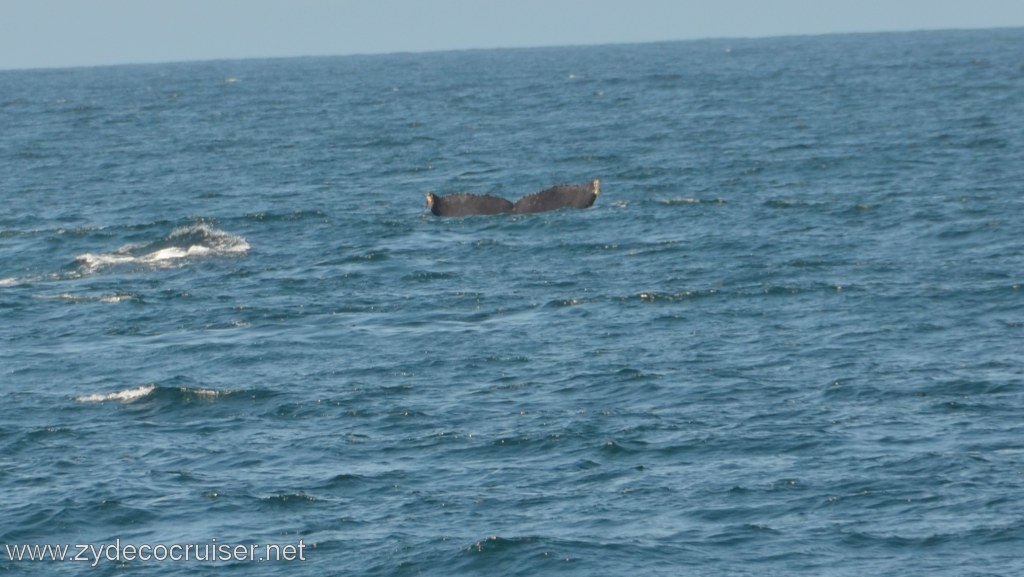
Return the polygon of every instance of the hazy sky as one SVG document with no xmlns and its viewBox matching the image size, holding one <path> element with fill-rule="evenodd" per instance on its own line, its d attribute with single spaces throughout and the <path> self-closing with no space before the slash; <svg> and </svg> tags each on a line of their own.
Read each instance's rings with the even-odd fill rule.
<svg viewBox="0 0 1024 577">
<path fill-rule="evenodd" d="M 613 43 L 684 39 L 959 28 L 1024 27 L 1024 0 L 0 0 L 0 69 L 308 55 L 329 55 L 478 48 Z"/>
</svg>

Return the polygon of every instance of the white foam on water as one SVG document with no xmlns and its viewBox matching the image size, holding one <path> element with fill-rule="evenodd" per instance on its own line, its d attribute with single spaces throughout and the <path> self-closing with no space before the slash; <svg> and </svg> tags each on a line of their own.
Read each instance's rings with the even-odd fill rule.
<svg viewBox="0 0 1024 577">
<path fill-rule="evenodd" d="M 160 263 L 164 261 L 176 260 L 187 257 L 190 251 L 177 247 L 167 247 L 142 256 L 137 259 L 141 262 L 150 263 Z"/>
<path fill-rule="evenodd" d="M 229 394 L 228 392 L 224 392 L 212 389 L 192 389 L 185 387 L 181 387 L 179 390 L 183 393 L 188 393 L 199 397 L 210 398 L 215 398 L 224 395 Z"/>
<path fill-rule="evenodd" d="M 104 295 L 98 299 L 101 303 L 115 304 L 127 301 L 138 300 L 137 296 L 133 294 L 123 293 L 118 293 L 114 294 Z"/>
<path fill-rule="evenodd" d="M 105 268 L 124 265 L 140 265 L 157 268 L 169 266 L 183 260 L 222 256 L 234 256 L 246 254 L 250 249 L 250 245 L 242 238 L 204 224 L 176 228 L 162 240 L 148 243 L 135 243 L 127 244 L 110 253 L 85 253 L 76 257 L 75 261 L 86 272 L 93 272 Z"/>
<path fill-rule="evenodd" d="M 34 295 L 34 298 L 45 300 L 57 300 L 75 303 L 93 303 L 97 302 L 109 304 L 115 304 L 128 301 L 135 301 L 140 300 L 138 295 L 133 293 L 114 293 L 97 296 L 74 294 L 69 292 L 65 292 L 54 295 Z"/>
<path fill-rule="evenodd" d="M 75 401 L 83 403 L 100 403 L 108 401 L 118 401 L 124 403 L 130 403 L 150 395 L 157 387 L 151 384 L 103 394 L 99 393 L 75 397 Z"/>
<path fill-rule="evenodd" d="M 110 253 L 100 254 L 86 253 L 76 257 L 75 261 L 87 271 L 92 271 L 102 267 L 112 266 L 122 264 L 128 264 L 136 261 L 135 257 L 130 256 L 117 253 Z"/>
</svg>

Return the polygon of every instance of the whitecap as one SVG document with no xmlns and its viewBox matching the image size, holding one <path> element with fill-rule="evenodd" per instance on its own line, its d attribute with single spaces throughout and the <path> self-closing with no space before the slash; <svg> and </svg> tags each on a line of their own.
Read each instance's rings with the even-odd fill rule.
<svg viewBox="0 0 1024 577">
<path fill-rule="evenodd" d="M 213 389 L 207 389 L 201 388 L 195 389 L 184 387 L 179 388 L 180 392 L 206 398 L 215 398 L 229 393 L 227 392 L 223 392 Z"/>
<path fill-rule="evenodd" d="M 243 238 L 204 224 L 176 228 L 167 236 L 163 244 L 184 250 L 186 255 L 197 256 L 244 254 L 250 250 L 250 244 Z"/>
<path fill-rule="evenodd" d="M 137 294 L 128 292 L 122 292 L 105 294 L 98 296 L 76 294 L 68 292 L 57 294 L 45 294 L 33 295 L 33 298 L 44 300 L 53 300 L 64 301 L 72 303 L 93 303 L 97 302 L 109 304 L 115 304 L 127 301 L 136 301 L 141 300 Z"/>
<path fill-rule="evenodd" d="M 75 261 L 86 271 L 91 271 L 103 267 L 130 263 L 135 261 L 135 257 L 118 253 L 95 254 L 91 253 L 86 253 L 76 257 Z"/>
<path fill-rule="evenodd" d="M 65 301 L 75 303 L 86 302 L 90 300 L 89 297 L 77 295 L 67 292 L 57 294 L 41 294 L 33 295 L 33 298 L 43 300 L 48 300 Z"/>
<path fill-rule="evenodd" d="M 708 204 L 725 204 L 725 200 L 721 198 L 707 199 L 703 199 L 694 197 L 678 196 L 676 197 L 661 198 L 657 200 L 660 204 L 668 206 L 683 205 Z"/>
<path fill-rule="evenodd" d="M 139 257 L 139 261 L 149 263 L 157 263 L 184 258 L 190 253 L 188 251 L 178 247 L 167 247 Z"/>
<path fill-rule="evenodd" d="M 75 261 L 83 271 L 92 273 L 100 269 L 123 265 L 143 265 L 157 268 L 170 266 L 185 259 L 243 255 L 251 249 L 249 243 L 243 238 L 204 224 L 175 228 L 163 239 L 147 243 L 133 243 L 124 245 L 112 253 L 85 253 L 76 257 Z"/>
<path fill-rule="evenodd" d="M 698 204 L 701 202 L 699 199 L 691 197 L 675 197 L 671 198 L 667 198 L 659 199 L 659 202 L 664 205 L 677 205 Z"/>
<path fill-rule="evenodd" d="M 115 294 L 102 295 L 99 299 L 100 302 L 110 304 L 115 304 L 127 301 L 139 300 L 137 295 L 130 293 L 113 293 Z"/>
<path fill-rule="evenodd" d="M 82 395 L 74 398 L 77 402 L 88 403 L 99 403 L 109 401 L 118 401 L 124 403 L 130 403 L 150 395 L 157 387 L 151 384 L 108 393 L 98 393 L 87 395 Z"/>
</svg>

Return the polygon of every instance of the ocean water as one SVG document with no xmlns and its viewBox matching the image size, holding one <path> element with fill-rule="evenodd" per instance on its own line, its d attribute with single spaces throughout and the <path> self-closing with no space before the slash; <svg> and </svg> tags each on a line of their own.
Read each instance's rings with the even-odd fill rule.
<svg viewBox="0 0 1024 577">
<path fill-rule="evenodd" d="M 1024 29 L 1007 29 L 216 62 L 0 72 L 0 545 L 1 575 L 437 575 L 709 575 L 930 576 L 1024 575 Z M 441 220 L 425 210 L 424 193 L 474 192 L 516 197 L 559 183 L 598 178 L 604 186 L 593 209 Z M 23 545 L 69 545 L 71 560 L 29 561 Z M 251 547 L 254 555 L 226 558 L 220 545 Z M 282 547 L 291 557 L 269 558 L 267 545 Z"/>
</svg>

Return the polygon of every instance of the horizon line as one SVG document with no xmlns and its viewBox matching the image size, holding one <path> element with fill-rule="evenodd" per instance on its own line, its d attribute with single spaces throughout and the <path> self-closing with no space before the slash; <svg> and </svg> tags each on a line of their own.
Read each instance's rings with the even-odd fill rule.
<svg viewBox="0 0 1024 577">
<path fill-rule="evenodd" d="M 966 27 L 903 29 L 863 31 L 815 32 L 792 34 L 775 34 L 740 36 L 716 36 L 632 41 L 628 40 L 607 42 L 493 46 L 484 47 L 438 48 L 380 51 L 358 51 L 342 53 L 334 53 L 277 55 L 226 56 L 192 59 L 143 60 L 89 64 L 62 64 L 0 68 L 0 73 L 10 72 L 52 71 L 101 68 L 192 64 L 222 62 L 239 62 L 253 60 L 272 60 L 387 56 L 402 55 L 416 55 L 513 50 L 536 50 L 566 48 L 574 48 L 719 41 L 750 41 L 792 38 L 810 38 L 815 37 L 904 34 L 1021 30 L 1024 26 L 999 26 L 995 27 Z"/>
</svg>

